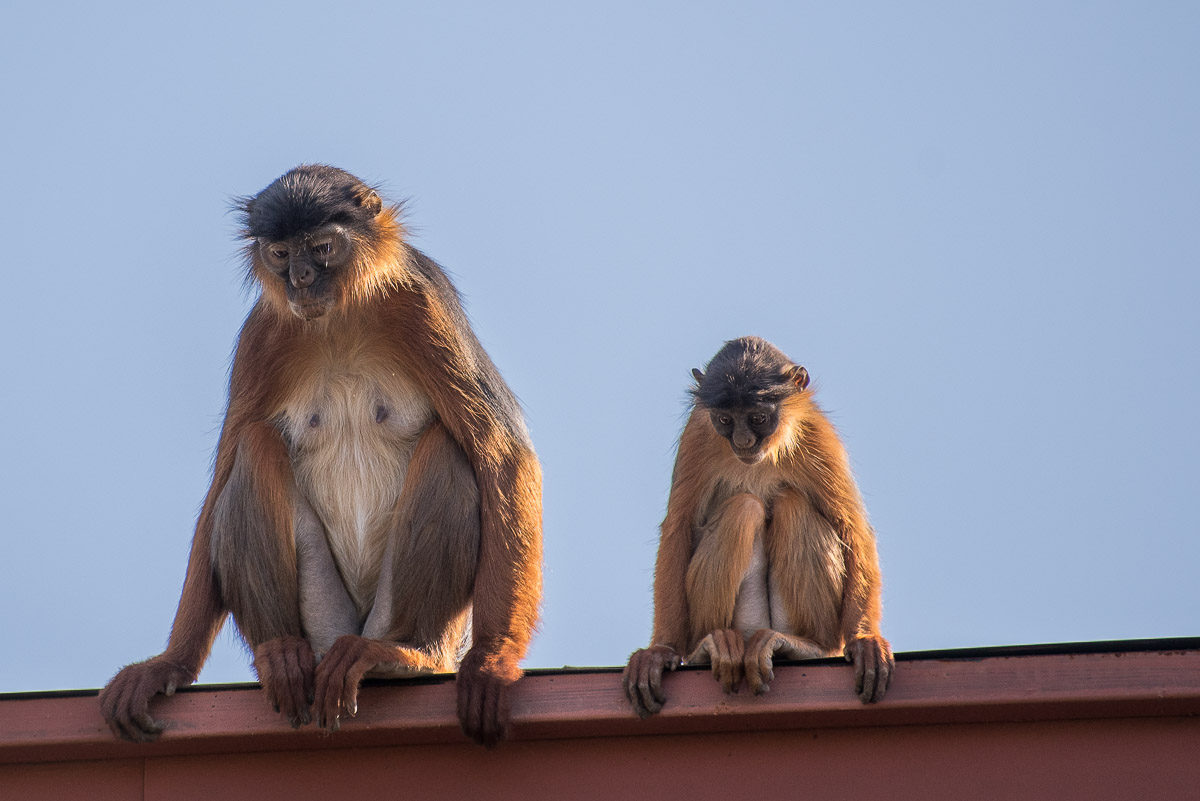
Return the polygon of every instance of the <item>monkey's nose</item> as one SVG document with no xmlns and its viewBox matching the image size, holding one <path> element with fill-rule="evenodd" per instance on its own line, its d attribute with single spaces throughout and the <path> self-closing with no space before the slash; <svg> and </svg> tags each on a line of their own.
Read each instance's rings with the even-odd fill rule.
<svg viewBox="0 0 1200 801">
<path fill-rule="evenodd" d="M 301 267 L 293 267 L 290 271 L 290 281 L 295 288 L 305 288 L 312 284 L 315 278 L 315 272 L 310 266 L 303 266 Z"/>
</svg>

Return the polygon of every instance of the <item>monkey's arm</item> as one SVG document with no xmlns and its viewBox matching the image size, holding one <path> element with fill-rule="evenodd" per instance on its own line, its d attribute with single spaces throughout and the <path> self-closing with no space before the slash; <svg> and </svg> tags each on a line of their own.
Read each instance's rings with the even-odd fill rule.
<svg viewBox="0 0 1200 801">
<path fill-rule="evenodd" d="M 193 683 L 227 614 L 219 602 L 209 559 L 209 541 L 203 522 L 194 536 L 184 586 L 167 648 L 163 654 L 125 667 L 109 682 L 100 695 L 101 710 L 110 728 L 118 737 L 135 742 L 148 742 L 157 739 L 166 724 L 151 717 L 148 710 L 150 700 L 158 693 L 172 695 L 177 687 Z"/>
<path fill-rule="evenodd" d="M 140 742 L 155 741 L 166 724 L 149 716 L 149 702 L 158 693 L 170 695 L 179 687 L 194 682 L 226 617 L 227 611 L 220 599 L 212 563 L 212 528 L 216 501 L 231 473 L 240 433 L 252 403 L 236 391 L 247 382 L 248 367 L 242 356 L 255 329 L 253 314 L 240 336 L 231 379 L 230 402 L 218 445 L 213 478 L 200 514 L 192 542 L 183 589 L 165 652 L 142 662 L 126 666 L 111 679 L 99 696 L 102 713 L 114 733 L 123 739 Z"/>
<path fill-rule="evenodd" d="M 454 313 L 452 298 L 439 298 L 431 287 L 399 288 L 394 295 L 395 344 L 415 378 L 431 400 L 440 420 L 462 449 L 474 471 L 480 494 L 480 547 L 473 592 L 472 645 L 458 669 L 458 715 L 464 731 L 471 739 L 492 746 L 506 735 L 509 721 L 508 688 L 522 675 L 519 665 L 536 625 L 541 594 L 542 518 L 540 466 L 514 409 L 506 409 L 502 396 L 508 393 L 499 378 L 485 376 L 483 351 L 472 352 L 473 337 Z"/>
<path fill-rule="evenodd" d="M 465 733 L 477 742 L 491 746 L 506 736 L 509 722 L 508 688 L 522 675 L 518 662 L 524 655 L 536 624 L 541 592 L 541 469 L 532 451 L 517 445 L 506 452 L 496 465 L 483 458 L 475 467 L 479 483 L 481 507 L 481 541 L 473 597 L 472 645 L 459 667 L 457 712 Z"/>
<path fill-rule="evenodd" d="M 661 685 L 664 670 L 676 670 L 686 652 L 688 625 L 685 579 L 690 547 L 690 530 L 682 531 L 672 516 L 672 507 L 669 501 L 667 517 L 662 524 L 654 580 L 654 622 L 651 646 L 632 653 L 622 676 L 623 689 L 635 712 L 643 719 L 660 711 L 667 699 Z M 676 512 L 675 519 L 687 517 Z"/>
<path fill-rule="evenodd" d="M 675 670 L 688 652 L 691 625 L 686 594 L 686 575 L 692 552 L 693 527 L 700 498 L 698 489 L 703 481 L 694 468 L 701 462 L 692 454 L 692 443 L 701 432 L 694 412 L 681 437 L 674 469 L 667 513 L 661 527 L 654 582 L 654 619 L 651 645 L 632 654 L 623 675 L 623 688 L 636 713 L 643 719 L 661 710 L 666 699 L 661 683 L 664 670 Z"/>
<path fill-rule="evenodd" d="M 868 522 L 866 512 L 850 471 L 847 456 L 832 427 L 822 418 L 813 433 L 813 443 L 823 456 L 821 472 L 815 478 L 820 490 L 819 509 L 834 525 L 841 540 L 846 573 L 842 596 L 841 625 L 846 659 L 854 663 L 856 691 L 864 703 L 882 699 L 889 685 L 894 667 L 894 661 L 889 642 L 881 635 L 881 582 L 875 535 Z"/>
<path fill-rule="evenodd" d="M 166 724 L 151 717 L 148 710 L 150 700 L 158 693 L 173 694 L 176 688 L 194 682 L 226 617 L 226 610 L 220 602 L 211 561 L 211 531 L 213 507 L 228 471 L 215 475 L 199 519 L 192 543 L 184 585 L 165 653 L 128 666 L 111 679 L 100 695 L 101 710 L 110 728 L 118 737 L 135 742 L 155 741 Z M 222 433 L 218 462 L 222 450 L 230 450 L 226 444 L 231 438 L 228 431 Z"/>
</svg>

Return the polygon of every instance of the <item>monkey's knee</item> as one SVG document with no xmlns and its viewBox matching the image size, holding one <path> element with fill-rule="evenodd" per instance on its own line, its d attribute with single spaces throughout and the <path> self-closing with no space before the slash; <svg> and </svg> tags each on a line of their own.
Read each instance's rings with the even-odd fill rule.
<svg viewBox="0 0 1200 801">
<path fill-rule="evenodd" d="M 436 421 L 422 436 L 410 462 L 401 499 L 397 521 L 379 583 L 375 604 L 364 628 L 364 636 L 385 637 L 436 655 L 451 664 L 464 638 L 479 557 L 481 530 L 479 491 L 475 473 L 461 448 Z"/>
<path fill-rule="evenodd" d="M 756 496 L 748 493 L 738 493 L 729 498 L 723 506 L 720 514 L 722 526 L 734 528 L 751 533 L 755 533 L 763 527 L 767 517 L 766 508 L 762 500 Z"/>
<path fill-rule="evenodd" d="M 405 486 L 410 490 L 402 500 L 415 528 L 420 528 L 434 520 L 440 521 L 441 525 L 466 530 L 461 532 L 478 542 L 480 495 L 475 473 L 463 450 L 440 423 L 435 422 L 422 436 L 408 469 Z"/>
<path fill-rule="evenodd" d="M 272 468 L 283 448 L 276 432 L 251 432 L 238 449 L 233 468 L 213 507 L 210 550 L 211 563 L 222 601 L 230 611 L 241 633 L 252 646 L 274 638 L 301 635 L 300 615 L 297 600 L 297 557 L 291 535 L 293 512 L 291 505 L 290 476 Z"/>
<path fill-rule="evenodd" d="M 782 490 L 773 500 L 771 515 L 773 520 L 782 518 L 799 520 L 813 513 L 811 505 L 807 498 L 802 494 L 794 490 Z"/>
</svg>

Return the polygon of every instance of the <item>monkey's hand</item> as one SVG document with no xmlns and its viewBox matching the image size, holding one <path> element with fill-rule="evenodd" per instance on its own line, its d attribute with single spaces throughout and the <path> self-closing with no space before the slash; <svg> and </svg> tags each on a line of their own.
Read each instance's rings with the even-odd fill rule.
<svg viewBox="0 0 1200 801">
<path fill-rule="evenodd" d="M 661 710 L 666 700 L 665 694 L 662 688 L 662 677 L 664 669 L 674 671 L 681 663 L 680 657 L 672 647 L 664 645 L 653 645 L 648 648 L 635 651 L 631 656 L 622 676 L 623 689 L 637 715 L 644 720 Z"/>
<path fill-rule="evenodd" d="M 740 631 L 729 629 L 713 631 L 706 636 L 686 660 L 685 664 L 702 664 L 711 662 L 713 675 L 727 694 L 736 693 L 738 685 L 742 678 L 745 649 L 745 637 Z"/>
<path fill-rule="evenodd" d="M 510 725 L 510 689 L 522 674 L 516 660 L 490 654 L 473 647 L 466 655 L 457 672 L 457 714 L 464 734 L 475 742 L 491 748 L 508 736 Z"/>
<path fill-rule="evenodd" d="M 846 646 L 844 654 L 847 661 L 852 662 L 855 666 L 855 680 L 856 692 L 864 703 L 881 700 L 890 684 L 895 664 L 889 643 L 882 636 L 872 635 L 853 639 Z"/>
<path fill-rule="evenodd" d="M 804 659 L 824 656 L 825 652 L 816 644 L 803 638 L 785 634 L 769 629 L 760 629 L 751 636 L 746 646 L 744 665 L 747 685 L 756 695 L 768 692 L 770 682 L 774 680 L 773 665 L 774 656 L 778 655 L 786 659 Z"/>
<path fill-rule="evenodd" d="M 195 673 L 187 667 L 170 662 L 160 655 L 140 663 L 129 665 L 117 673 L 100 693 L 99 700 L 103 716 L 116 737 L 133 742 L 150 742 L 156 740 L 166 727 L 166 722 L 153 719 L 148 712 L 149 702 L 159 692 L 171 696 L 177 687 L 191 684 L 195 679 Z"/>
<path fill-rule="evenodd" d="M 254 668 L 266 694 L 275 711 L 283 714 L 294 729 L 312 721 L 310 708 L 314 698 L 314 676 L 316 664 L 310 643 L 302 637 L 291 636 L 268 640 L 254 648 Z"/>
</svg>

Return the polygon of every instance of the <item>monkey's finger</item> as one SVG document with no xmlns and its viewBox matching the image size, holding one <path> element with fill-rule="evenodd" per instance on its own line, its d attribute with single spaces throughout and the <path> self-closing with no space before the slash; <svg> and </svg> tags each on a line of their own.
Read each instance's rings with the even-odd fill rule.
<svg viewBox="0 0 1200 801">
<path fill-rule="evenodd" d="M 310 708 L 307 702 L 308 690 L 307 685 L 311 683 L 312 670 L 311 659 L 311 651 L 306 641 L 301 641 L 288 651 L 286 661 L 287 671 L 285 677 L 287 683 L 288 719 L 294 729 L 311 722 Z"/>
<path fill-rule="evenodd" d="M 876 649 L 874 664 L 877 672 L 869 701 L 879 701 L 883 699 L 891 682 L 894 671 L 895 663 L 889 644 L 883 640 L 878 640 L 875 645 Z"/>
<path fill-rule="evenodd" d="M 484 700 L 484 711 L 482 725 L 482 740 L 484 745 L 489 748 L 493 748 L 506 736 L 508 727 L 507 700 L 507 687 L 503 681 L 496 679 L 492 679 L 485 685 Z"/>
<path fill-rule="evenodd" d="M 154 719 L 148 712 L 149 702 L 158 691 L 159 682 L 149 669 L 139 671 L 138 679 L 130 685 L 123 698 L 123 710 L 122 725 L 129 739 L 138 742 L 153 742 L 165 728 L 165 723 Z"/>
<path fill-rule="evenodd" d="M 149 701 L 154 691 L 147 695 L 144 691 L 140 693 L 136 693 L 131 699 L 132 703 L 127 710 L 123 725 L 130 738 L 138 742 L 149 742 L 155 740 L 165 728 L 165 723 L 154 719 L 148 712 Z"/>
<path fill-rule="evenodd" d="M 856 686 L 857 693 L 862 701 L 866 703 L 874 699 L 877 675 L 877 669 L 881 656 L 877 643 L 869 638 L 856 641 L 854 655 Z"/>
<path fill-rule="evenodd" d="M 325 669 L 325 662 L 322 662 L 315 681 L 314 699 L 312 709 L 317 726 L 325 729 L 330 721 L 329 714 L 329 698 L 332 681 L 329 671 Z"/>
<path fill-rule="evenodd" d="M 736 692 L 736 686 L 740 678 L 741 661 L 733 651 L 728 631 L 720 631 L 713 634 L 713 641 L 716 646 L 716 652 L 713 656 L 712 663 L 713 674 L 721 685 L 724 692 L 730 694 Z"/>
<path fill-rule="evenodd" d="M 483 703 L 481 681 L 482 677 L 474 674 L 466 676 L 460 674 L 459 707 L 459 714 L 460 724 L 465 735 L 478 744 L 483 744 L 482 731 L 482 717 Z"/>
<path fill-rule="evenodd" d="M 674 670 L 678 664 L 678 656 L 665 660 L 659 659 L 651 664 L 648 677 L 648 686 L 653 698 L 660 705 L 666 701 L 666 696 L 662 686 L 662 681 L 664 669 Z"/>
<path fill-rule="evenodd" d="M 644 719 L 657 710 L 648 707 L 654 700 L 650 688 L 653 669 L 653 663 L 647 650 L 642 649 L 632 654 L 622 676 L 622 686 L 625 695 L 637 715 Z"/>
<path fill-rule="evenodd" d="M 877 668 L 878 672 L 873 694 L 871 700 L 876 702 L 882 700 L 886 693 L 887 689 L 890 684 L 892 669 L 886 660 L 881 660 Z"/>
<path fill-rule="evenodd" d="M 317 716 L 317 722 L 319 726 L 335 731 L 341 726 L 339 721 L 346 674 L 353 660 L 356 641 L 361 638 L 347 635 L 336 640 L 317 669 L 316 686 L 313 708 Z"/>
<path fill-rule="evenodd" d="M 637 683 L 637 692 L 639 712 L 640 716 L 644 718 L 661 711 L 663 704 L 666 699 L 661 686 L 661 665 L 652 660 L 642 666 L 642 670 Z"/>
<path fill-rule="evenodd" d="M 637 683 L 634 677 L 635 667 L 634 661 L 636 658 L 636 653 L 625 668 L 622 674 L 622 692 L 631 705 L 634 710 L 640 717 L 644 717 L 642 711 L 639 707 L 639 699 L 637 689 Z"/>
<path fill-rule="evenodd" d="M 756 650 L 748 650 L 745 660 L 745 667 L 747 687 L 757 695 L 768 692 L 774 677 L 772 648 L 767 644 Z"/>
<path fill-rule="evenodd" d="M 731 680 L 735 693 L 743 678 L 745 655 L 745 639 L 740 631 L 732 630 L 725 630 L 726 647 L 731 668 Z"/>
<path fill-rule="evenodd" d="M 343 701 L 343 707 L 351 717 L 357 715 L 357 696 L 361 682 L 366 673 L 377 664 L 371 656 L 364 656 L 355 662 L 348 672 L 344 681 L 342 697 Z"/>
</svg>

